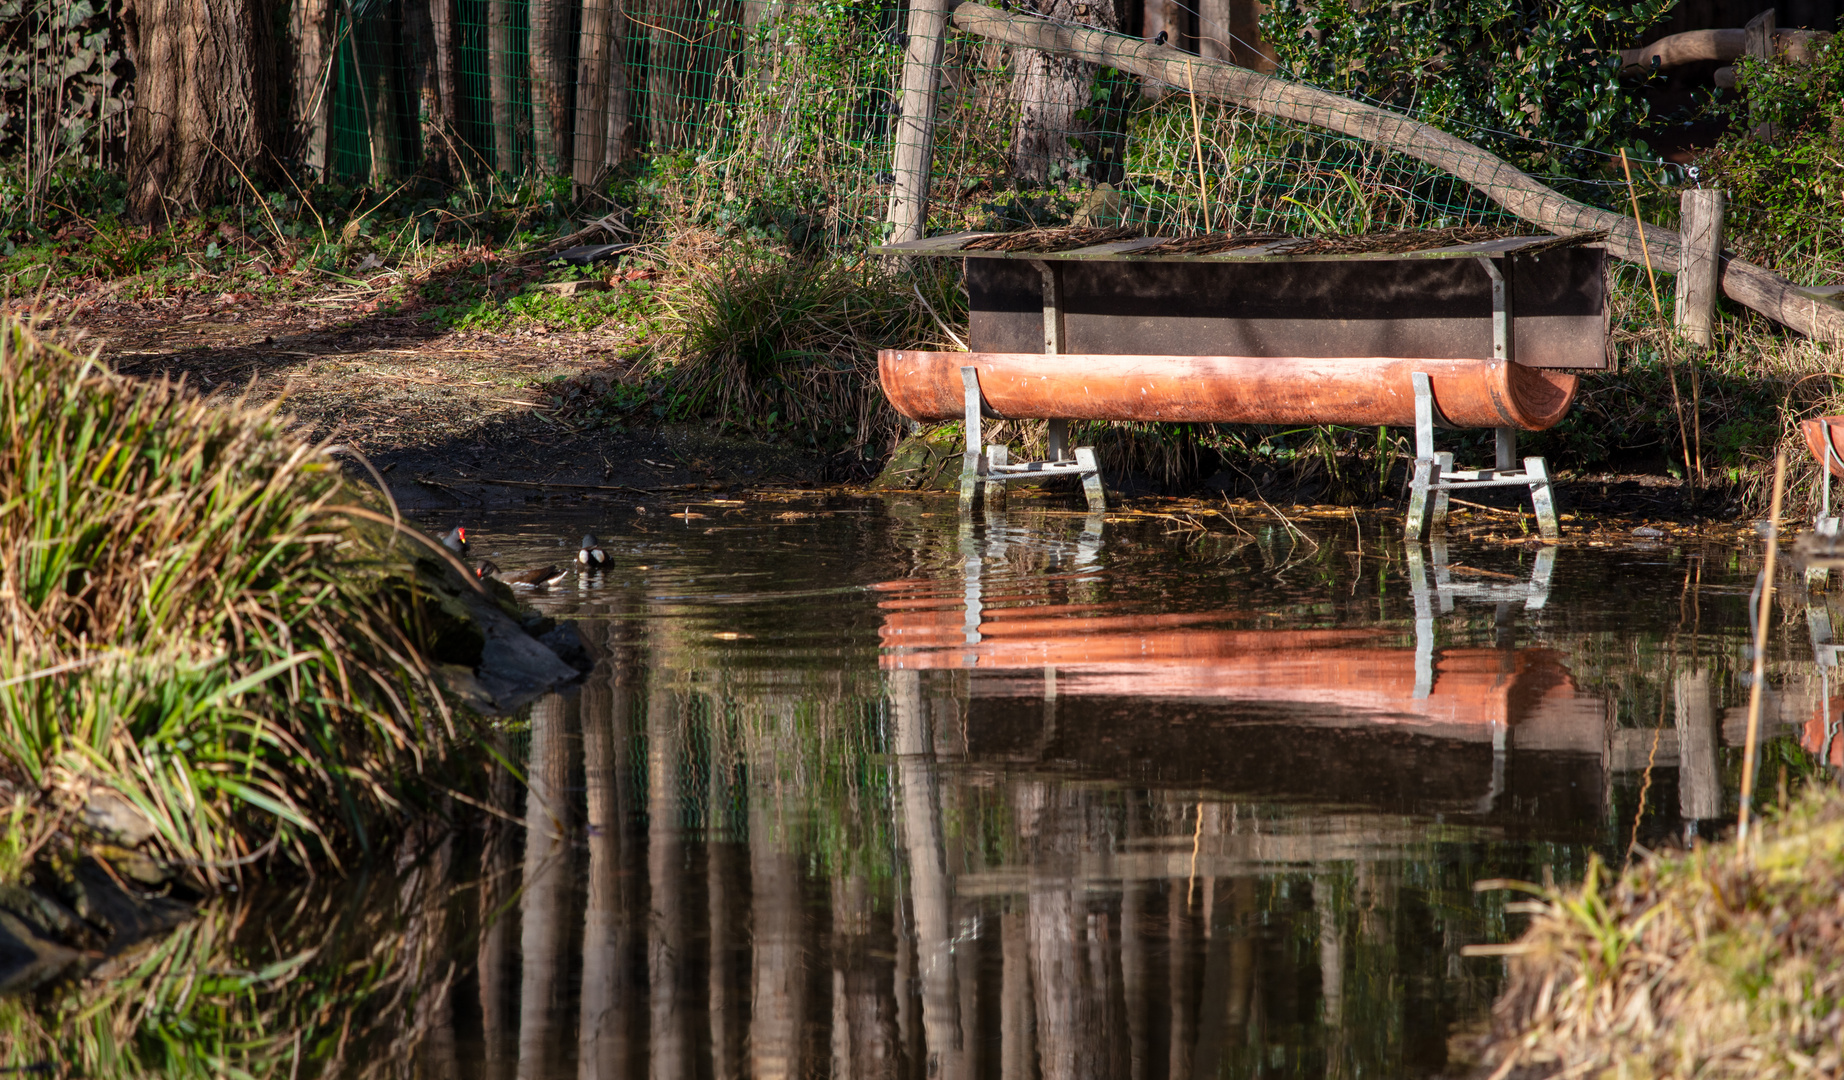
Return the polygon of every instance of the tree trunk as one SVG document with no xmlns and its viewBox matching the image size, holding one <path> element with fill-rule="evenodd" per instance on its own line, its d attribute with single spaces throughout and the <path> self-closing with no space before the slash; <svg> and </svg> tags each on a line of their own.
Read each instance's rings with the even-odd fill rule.
<svg viewBox="0 0 1844 1080">
<path fill-rule="evenodd" d="M 145 221 L 167 219 L 173 206 L 199 208 L 216 201 L 242 183 L 232 162 L 252 176 L 271 173 L 281 125 L 281 80 L 274 77 L 279 64 L 267 6 L 254 0 L 126 0 L 122 16 L 125 47 L 136 71 L 127 148 L 128 207 L 134 216 Z"/>
<path fill-rule="evenodd" d="M 696 52 L 686 40 L 695 35 L 697 8 L 688 0 L 653 0 L 647 5 L 650 25 L 647 75 L 648 135 L 655 149 L 674 149 L 687 144 L 691 134 L 690 117 L 695 104 L 692 98 Z"/>
<path fill-rule="evenodd" d="M 300 0 L 291 7 L 291 38 L 294 43 L 291 121 L 301 160 L 317 178 L 323 178 L 329 161 L 329 100 L 332 87 L 331 70 L 333 58 L 335 4 L 331 0 Z"/>
<path fill-rule="evenodd" d="M 495 170 L 503 175 L 514 176 L 520 173 L 516 135 L 516 108 L 512 46 L 513 0 L 487 0 L 489 85 L 492 125 L 493 163 Z"/>
<path fill-rule="evenodd" d="M 452 163 L 448 134 L 452 130 L 454 101 L 453 0 L 407 0 L 403 7 L 406 44 L 411 62 L 411 95 L 418 118 L 419 159 L 425 172 L 437 175 L 448 175 Z"/>
<path fill-rule="evenodd" d="M 372 181 L 374 185 L 389 184 L 409 171 L 405 168 L 400 119 L 401 80 L 398 73 L 402 55 L 395 18 L 390 7 L 386 6 L 356 20 L 351 32 L 358 58 L 359 76 L 366 116 Z"/>
<path fill-rule="evenodd" d="M 604 110 L 606 126 L 604 161 L 609 168 L 619 167 L 638 152 L 632 97 L 632 76 L 626 63 L 629 34 L 626 0 L 602 0 L 608 8 L 607 78 Z"/>
<path fill-rule="evenodd" d="M 1019 111 L 1011 146 L 1014 176 L 1030 183 L 1043 183 L 1068 176 L 1082 157 L 1094 158 L 1092 125 L 1077 115 L 1088 107 L 1097 65 L 1082 59 L 1047 52 L 1022 51 L 1017 55 L 1012 94 Z M 1074 0 L 1050 0 L 1040 4 L 1040 14 L 1047 20 L 1081 24 L 1108 31 L 1118 30 L 1122 21 L 1113 2 L 1078 2 Z"/>
<path fill-rule="evenodd" d="M 613 51 L 613 0 L 583 0 L 576 94 L 575 139 L 572 176 L 580 194 L 598 184 L 607 169 L 606 148 L 611 126 L 605 110 L 612 104 L 609 89 Z"/>
<path fill-rule="evenodd" d="M 574 6 L 569 0 L 532 0 L 529 8 L 531 21 L 529 37 L 533 126 L 534 165 L 546 175 L 556 175 L 568 171 L 573 146 L 570 90 L 573 83 L 569 41 L 573 38 Z"/>
</svg>

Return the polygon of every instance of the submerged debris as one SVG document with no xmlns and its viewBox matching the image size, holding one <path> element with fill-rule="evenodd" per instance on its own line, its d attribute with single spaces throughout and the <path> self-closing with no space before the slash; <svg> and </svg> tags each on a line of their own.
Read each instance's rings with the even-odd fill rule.
<svg viewBox="0 0 1844 1080">
<path fill-rule="evenodd" d="M 1475 947 L 1475 954 L 1511 956 L 1509 985 L 1494 1009 L 1493 1032 L 1480 1062 L 1481 1076 L 1781 1077 L 1837 1074 L 1844 1065 L 1844 811 L 1844 795 L 1824 790 L 1798 800 L 1741 852 L 1732 844 L 1704 846 L 1685 856 L 1651 858 L 1611 883 L 1597 859 L 1579 889 L 1547 889 L 1505 882 L 1481 882 L 1479 887 L 1525 888 L 1542 898 L 1524 907 L 1537 917 L 1516 944 Z"/>
</svg>

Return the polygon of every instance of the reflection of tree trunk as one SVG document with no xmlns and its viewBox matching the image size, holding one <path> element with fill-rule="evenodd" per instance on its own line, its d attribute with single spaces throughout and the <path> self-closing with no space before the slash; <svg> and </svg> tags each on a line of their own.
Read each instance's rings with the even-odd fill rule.
<svg viewBox="0 0 1844 1080">
<path fill-rule="evenodd" d="M 1709 668 L 1696 671 L 1679 671 L 1674 678 L 1675 720 L 1678 734 L 1680 762 L 1679 777 L 1680 816 L 1687 821 L 1706 820 L 1723 816 L 1723 794 L 1717 764 L 1717 722 Z"/>
<path fill-rule="evenodd" d="M 799 1077 L 806 1072 L 801 1058 L 805 995 L 800 866 L 784 837 L 778 835 L 773 778 L 775 774 L 775 732 L 756 732 L 757 745 L 750 760 L 751 782 L 749 842 L 753 911 L 753 968 L 749 1038 L 750 1074 L 755 1077 Z"/>
<path fill-rule="evenodd" d="M 855 874 L 835 879 L 833 886 L 833 1013 L 832 1034 L 833 1080 L 895 1080 L 898 1062 L 893 1018 L 883 976 L 870 952 L 872 909 L 870 891 L 864 876 Z"/>
<path fill-rule="evenodd" d="M 964 1076 L 951 926 L 952 889 L 946 866 L 939 810 L 938 784 L 918 671 L 896 671 L 890 675 L 890 693 L 894 718 L 902 812 L 902 829 L 908 857 L 920 979 L 927 1076 L 959 1079 Z"/>
<path fill-rule="evenodd" d="M 650 1076 L 664 1079 L 691 1076 L 688 929 L 685 911 L 684 857 L 680 826 L 681 702 L 671 683 L 672 673 L 653 667 L 647 719 L 648 729 L 649 824 L 648 869 L 650 882 L 648 971 L 651 995 Z"/>
<path fill-rule="evenodd" d="M 631 1008 L 626 974 L 630 943 L 629 902 L 622 875 L 627 804 L 627 748 L 632 734 L 633 666 L 625 650 L 617 646 L 606 653 L 612 670 L 597 671 L 582 689 L 580 703 L 586 794 L 587 891 L 584 928 L 582 985 L 578 1031 L 578 1071 L 580 1080 L 624 1080 L 628 1071 L 629 1043 L 625 1018 Z"/>
<path fill-rule="evenodd" d="M 1123 884 L 1120 924 L 1120 957 L 1122 996 L 1128 1034 L 1129 1065 L 1128 1074 L 1131 1080 L 1147 1080 L 1147 1063 L 1149 1051 L 1148 1013 L 1151 1003 L 1142 911 L 1147 885 L 1141 880 L 1127 880 Z M 1130 851 L 1140 838 L 1140 802 L 1136 797 L 1128 805 L 1126 827 L 1127 843 Z"/>
<path fill-rule="evenodd" d="M 514 0 L 487 0 L 489 89 L 491 105 L 493 158 L 494 168 L 502 174 L 511 176 L 520 173 L 516 142 L 516 109 L 514 67 L 516 59 L 512 51 Z"/>
<path fill-rule="evenodd" d="M 412 983 L 416 989 L 412 1016 L 399 1035 L 402 1040 L 420 1039 L 420 1044 L 401 1044 L 392 1051 L 399 1060 L 413 1057 L 428 1075 L 455 1075 L 456 1059 L 451 987 L 453 964 L 449 954 L 447 898 L 452 888 L 453 838 L 445 829 L 441 841 L 431 843 L 437 827 L 420 827 L 401 845 L 398 866 L 400 909 L 407 914 L 402 948 L 413 964 Z"/>
<path fill-rule="evenodd" d="M 1169 1080 L 1190 1080 L 1196 1034 L 1194 1022 L 1195 1010 L 1192 991 L 1193 921 L 1189 913 L 1188 889 L 1174 881 L 1169 885 L 1167 902 L 1168 914 L 1169 993 L 1171 1014 L 1169 1049 Z"/>
<path fill-rule="evenodd" d="M 1106 1074 L 1108 1062 L 1101 1043 L 1103 1017 L 1094 1000 L 1095 991 L 1085 946 L 1087 918 L 1079 892 L 1069 887 L 1037 887 L 1030 893 L 1028 911 L 1040 1065 L 1043 1080 L 1082 1080 Z"/>
<path fill-rule="evenodd" d="M 1001 1080 L 1033 1080 L 1035 1066 L 1034 1020 L 1027 918 L 1023 912 L 1007 912 L 1001 918 Z"/>
<path fill-rule="evenodd" d="M 481 932 L 476 965 L 478 976 L 486 1077 L 499 1078 L 511 1075 L 509 996 L 511 973 L 512 922 L 516 912 L 509 903 L 514 893 L 512 836 L 508 825 L 496 816 L 488 817 L 481 861 Z M 515 783 L 507 769 L 494 765 L 489 783 L 491 803 L 503 811 L 511 810 Z"/>
<path fill-rule="evenodd" d="M 565 989 L 563 979 L 570 939 L 566 926 L 569 903 L 571 845 L 568 838 L 570 759 L 569 707 L 561 696 L 552 693 L 536 701 L 531 710 L 531 750 L 529 763 L 521 927 L 522 982 L 520 994 L 519 1069 L 520 1077 L 549 1077 L 559 1056 L 555 1024 Z"/>
<path fill-rule="evenodd" d="M 734 885 L 743 879 L 737 860 L 736 826 L 725 811 L 732 804 L 733 746 L 725 722 L 718 717 L 711 723 L 711 752 L 710 785 L 706 800 L 707 824 L 707 877 L 710 969 L 708 1002 L 712 1049 L 712 1075 L 715 1080 L 740 1080 L 743 1074 L 742 1047 L 747 1006 L 746 995 L 738 995 L 737 958 L 744 947 L 747 913 Z"/>
<path fill-rule="evenodd" d="M 1090 95 L 1098 65 L 1077 59 L 1036 51 L 1019 50 L 1016 54 L 1012 93 L 1019 112 L 1010 147 L 1015 177 L 1029 182 L 1044 183 L 1067 173 L 1086 152 L 1092 155 L 1092 146 L 1085 150 L 1082 144 L 1092 142 L 1094 124 L 1080 115 L 1091 107 Z M 1078 23 L 1114 30 L 1121 24 L 1113 0 L 1082 2 L 1075 0 L 1040 0 L 1036 10 L 1051 21 Z"/>
<path fill-rule="evenodd" d="M 1334 1034 L 1342 1027 L 1344 966 L 1343 946 L 1334 892 L 1334 884 L 1329 874 L 1322 874 L 1313 882 L 1313 897 L 1319 920 L 1319 945 L 1324 1026 Z"/>
</svg>

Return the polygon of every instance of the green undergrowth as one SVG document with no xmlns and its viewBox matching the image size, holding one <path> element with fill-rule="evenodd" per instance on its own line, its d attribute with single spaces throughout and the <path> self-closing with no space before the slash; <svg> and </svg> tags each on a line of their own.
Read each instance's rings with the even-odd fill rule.
<svg viewBox="0 0 1844 1080">
<path fill-rule="evenodd" d="M 0 784 L 39 829 L 80 821 L 99 795 L 126 800 L 164 857 L 210 881 L 234 861 L 272 852 L 311 864 L 373 846 L 380 827 L 417 809 L 423 780 L 456 749 L 464 732 L 437 689 L 430 645 L 438 640 L 439 606 L 418 583 L 416 546 L 344 479 L 332 448 L 299 441 L 273 406 L 210 404 L 177 383 L 130 381 L 10 320 L 0 322 L 0 613 Z"/>
</svg>

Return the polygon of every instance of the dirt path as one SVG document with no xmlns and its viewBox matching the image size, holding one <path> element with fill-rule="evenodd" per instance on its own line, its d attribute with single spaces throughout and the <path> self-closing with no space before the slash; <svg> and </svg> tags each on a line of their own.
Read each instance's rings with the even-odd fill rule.
<svg viewBox="0 0 1844 1080">
<path fill-rule="evenodd" d="M 270 306 L 236 298 L 102 303 L 83 310 L 75 323 L 115 369 L 127 375 L 180 377 L 215 394 L 285 399 L 287 408 L 314 438 L 328 438 L 359 449 L 387 478 L 401 504 L 415 508 L 507 506 L 539 499 L 631 499 L 654 492 L 739 486 L 814 485 L 825 480 L 826 462 L 818 456 L 751 440 L 717 437 L 692 424 L 645 429 L 602 418 L 586 419 L 563 398 L 571 387 L 558 381 L 586 375 L 620 376 L 634 341 L 623 326 L 564 333 L 537 326 L 486 332 L 444 329 L 413 316 L 327 311 L 324 304 L 293 303 Z"/>
</svg>

